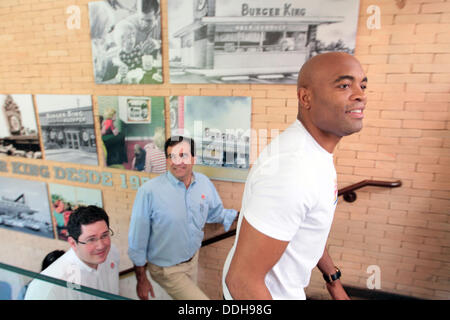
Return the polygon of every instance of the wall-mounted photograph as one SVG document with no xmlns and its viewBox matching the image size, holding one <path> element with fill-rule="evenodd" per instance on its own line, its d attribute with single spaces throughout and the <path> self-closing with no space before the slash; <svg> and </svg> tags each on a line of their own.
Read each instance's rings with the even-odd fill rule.
<svg viewBox="0 0 450 320">
<path fill-rule="evenodd" d="M 102 194 L 101 190 L 78 187 L 49 183 L 49 190 L 51 197 L 51 207 L 52 213 L 56 226 L 58 239 L 63 240 L 67 240 L 67 223 L 72 212 L 80 206 L 94 205 L 99 207 L 103 207 L 102 200 Z"/>
<path fill-rule="evenodd" d="M 43 182 L 5 177 L 0 177 L 0 227 L 8 229 L 27 233 L 48 238 L 54 238 L 53 227 L 50 211 L 46 184 Z"/>
<path fill-rule="evenodd" d="M 183 135 L 194 139 L 196 146 L 196 163 L 195 170 L 203 173 L 213 179 L 244 182 L 248 174 L 250 154 L 251 97 L 225 97 L 203 96 L 171 96 L 170 101 L 170 116 L 173 123 L 171 130 L 171 135 Z"/>
<path fill-rule="evenodd" d="M 28 94 L 14 94 L 12 95 L 0 95 L 0 157 L 7 155 L 14 156 L 38 159 L 42 159 L 42 154 L 40 144 L 32 95 Z"/>
<path fill-rule="evenodd" d="M 92 98 L 88 95 L 36 95 L 36 101 L 44 146 L 44 156 L 46 160 L 92 165 L 98 165 L 97 152 L 97 144 L 95 134 L 93 113 L 92 106 Z"/>
<path fill-rule="evenodd" d="M 170 83 L 262 83 L 295 84 L 298 72 L 303 63 L 312 56 L 329 51 L 343 51 L 354 54 L 359 8 L 359 0 L 318 0 L 314 1 L 302 0 L 281 1 L 273 0 L 170 0 L 168 4 L 168 15 Z"/>
<path fill-rule="evenodd" d="M 96 84 L 161 84 L 163 80 L 162 75 L 161 40 L 160 4 L 158 0 L 107 0 L 88 3 L 94 75 Z"/>
<path fill-rule="evenodd" d="M 97 96 L 102 137 L 103 164 L 108 167 L 153 173 L 164 173 L 166 170 L 166 164 L 164 152 L 165 132 L 164 97 L 144 97 L 122 96 Z"/>
</svg>

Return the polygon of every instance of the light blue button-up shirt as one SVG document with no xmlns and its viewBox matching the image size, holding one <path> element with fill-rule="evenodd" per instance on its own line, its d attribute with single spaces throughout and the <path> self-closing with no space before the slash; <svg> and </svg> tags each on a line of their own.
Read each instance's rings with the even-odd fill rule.
<svg viewBox="0 0 450 320">
<path fill-rule="evenodd" d="M 190 259 L 199 249 L 204 236 L 203 230 L 205 223 L 222 223 L 227 232 L 238 213 L 233 209 L 224 209 L 222 202 L 212 182 L 204 174 L 193 172 L 194 178 L 188 188 L 168 171 L 166 173 L 148 181 L 140 187 L 137 193 L 133 207 L 128 238 L 129 242 L 128 254 L 135 266 L 143 266 L 147 261 L 162 267 L 172 266 Z"/>
</svg>

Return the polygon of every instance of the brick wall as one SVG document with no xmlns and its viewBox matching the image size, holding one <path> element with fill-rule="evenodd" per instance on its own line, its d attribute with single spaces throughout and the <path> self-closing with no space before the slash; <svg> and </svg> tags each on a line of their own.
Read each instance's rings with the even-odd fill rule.
<svg viewBox="0 0 450 320">
<path fill-rule="evenodd" d="M 365 188 L 358 192 L 358 200 L 350 205 L 340 199 L 328 244 L 330 252 L 336 264 L 341 266 L 344 284 L 367 288 L 368 266 L 379 266 L 381 273 L 381 290 L 418 297 L 437 299 L 450 299 L 450 136 L 449 132 L 450 70 L 450 0 L 407 0 L 404 8 L 399 9 L 393 0 L 360 1 L 360 17 L 357 35 L 356 57 L 361 61 L 369 79 L 369 104 L 366 110 L 365 127 L 361 133 L 343 139 L 334 153 L 340 188 L 365 179 L 402 180 L 403 187 L 396 189 Z M 168 112 L 168 97 L 172 95 L 252 96 L 252 129 L 267 131 L 268 138 L 285 129 L 296 117 L 297 109 L 295 85 L 193 85 L 169 83 L 167 32 L 167 0 L 161 0 L 162 8 L 164 85 L 95 85 L 93 76 L 87 0 L 0 0 L 0 93 L 65 94 L 91 94 L 94 100 L 94 113 L 98 115 L 96 95 L 126 95 L 165 96 Z M 36 270 L 42 257 L 50 250 L 65 247 L 65 242 L 40 238 L 0 229 L 0 261 Z M 128 226 L 134 191 L 104 187 L 103 192 L 104 206 L 110 215 L 117 234 L 113 240 L 121 249 L 122 270 L 132 265 L 126 255 Z M 199 284 L 212 298 L 221 299 L 220 282 L 222 266 L 233 239 L 229 239 L 202 249 Z M 226 207 L 239 209 L 244 184 L 214 181 Z M 68 29 L 66 8 L 76 4 L 81 10 L 81 25 L 79 29 Z M 381 10 L 381 28 L 371 30 L 365 25 L 370 15 L 366 11 L 370 5 L 378 5 Z M 307 294 L 327 297 L 320 275 L 315 270 Z M 207 226 L 207 235 L 221 232 L 220 226 Z M 257 154 L 266 142 L 258 146 L 255 138 L 252 153 Z M 25 160 L 31 163 L 43 163 L 36 160 Z M 63 167 L 72 165 L 57 164 Z"/>
</svg>

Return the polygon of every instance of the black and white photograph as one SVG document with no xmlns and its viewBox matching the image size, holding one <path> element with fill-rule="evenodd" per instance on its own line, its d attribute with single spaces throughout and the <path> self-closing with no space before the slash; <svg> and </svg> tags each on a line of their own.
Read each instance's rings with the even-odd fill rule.
<svg viewBox="0 0 450 320">
<path fill-rule="evenodd" d="M 41 127 L 41 131 L 44 147 L 44 156 L 45 160 L 49 160 L 91 165 L 98 165 L 97 149 L 92 104 L 92 99 L 90 95 L 36 95 L 36 103 Z"/>
<path fill-rule="evenodd" d="M 161 42 L 161 29 L 160 4 L 159 0 L 107 0 L 88 3 L 94 75 L 96 84 L 161 84 L 163 80 L 162 73 Z"/>
<path fill-rule="evenodd" d="M 33 101 L 31 94 L 14 94 L 10 95 L 0 95 L 0 157 L 5 156 L 14 156 L 38 159 L 42 159 L 42 154 L 40 146 L 39 137 Z"/>
<path fill-rule="evenodd" d="M 271 0 L 170 0 L 168 4 L 168 16 L 170 83 L 211 83 L 296 84 L 297 74 L 304 61 L 317 54 L 333 51 L 341 51 L 354 54 L 359 8 L 359 0 L 318 0 L 314 1 L 300 0 L 283 1 Z"/>
<path fill-rule="evenodd" d="M 0 177 L 0 227 L 8 229 L 45 237 L 50 238 L 54 238 L 53 227 L 50 211 L 47 187 L 44 182 L 3 177 Z"/>
<path fill-rule="evenodd" d="M 171 135 L 181 135 L 194 138 L 196 149 L 196 170 L 205 174 L 211 178 L 228 181 L 245 181 L 250 164 L 251 106 L 251 97 L 226 97 L 204 96 L 173 96 L 170 98 L 171 120 L 176 119 L 175 124 L 171 129 Z"/>
</svg>

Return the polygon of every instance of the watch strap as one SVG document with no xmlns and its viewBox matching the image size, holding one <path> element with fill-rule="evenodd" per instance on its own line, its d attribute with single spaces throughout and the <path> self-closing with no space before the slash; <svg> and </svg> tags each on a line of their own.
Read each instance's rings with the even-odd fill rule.
<svg viewBox="0 0 450 320">
<path fill-rule="evenodd" d="M 341 276 L 341 272 L 339 268 L 335 266 L 335 268 L 336 272 L 333 274 L 323 274 L 323 276 L 324 280 L 328 283 L 332 283 L 334 281 L 338 280 Z"/>
</svg>

